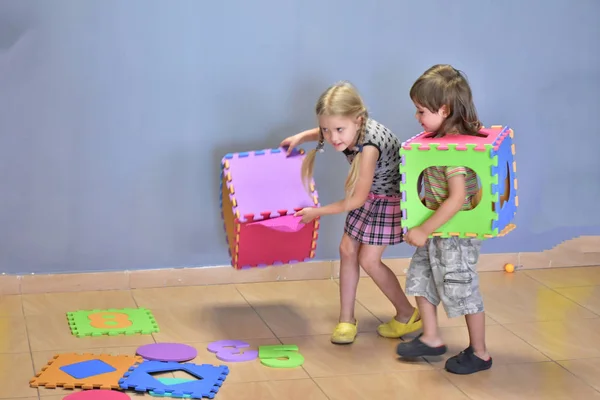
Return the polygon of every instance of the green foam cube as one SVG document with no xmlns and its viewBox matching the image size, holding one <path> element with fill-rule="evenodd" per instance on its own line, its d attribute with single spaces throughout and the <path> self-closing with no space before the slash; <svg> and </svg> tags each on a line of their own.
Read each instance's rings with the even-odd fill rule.
<svg viewBox="0 0 600 400">
<path fill-rule="evenodd" d="M 449 135 L 437 139 L 433 133 L 424 132 L 403 143 L 400 151 L 401 161 L 400 170 L 402 178 L 400 184 L 403 231 L 419 226 L 432 216 L 435 211 L 428 208 L 421 201 L 417 187 L 421 174 L 426 168 L 434 166 L 463 166 L 472 169 L 478 176 L 481 187 L 481 200 L 474 209 L 459 212 L 429 237 L 444 237 L 457 236 L 462 238 L 471 237 L 485 239 L 504 235 L 516 227 L 512 222 L 515 216 L 518 203 L 516 173 L 516 164 L 514 156 L 513 130 L 507 127 L 493 126 L 492 128 L 479 130 L 486 137 L 478 137 L 467 135 Z M 509 187 L 509 193 L 504 194 L 505 180 Z M 505 202 L 500 202 L 500 195 L 506 195 Z"/>
</svg>

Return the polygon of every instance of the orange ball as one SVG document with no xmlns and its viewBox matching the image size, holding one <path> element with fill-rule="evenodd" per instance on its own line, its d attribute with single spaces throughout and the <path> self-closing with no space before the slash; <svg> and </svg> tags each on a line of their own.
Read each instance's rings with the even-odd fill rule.
<svg viewBox="0 0 600 400">
<path fill-rule="evenodd" d="M 515 266 L 513 264 L 509 263 L 507 264 L 505 264 L 504 268 L 506 272 L 510 273 L 514 272 L 515 268 Z"/>
</svg>

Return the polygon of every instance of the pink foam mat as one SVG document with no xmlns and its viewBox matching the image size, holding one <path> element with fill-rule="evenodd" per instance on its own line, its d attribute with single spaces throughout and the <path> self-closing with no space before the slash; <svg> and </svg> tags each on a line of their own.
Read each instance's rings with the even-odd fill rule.
<svg viewBox="0 0 600 400">
<path fill-rule="evenodd" d="M 485 128 L 480 130 L 479 132 L 488 136 L 484 138 L 468 135 L 449 135 L 434 139 L 435 133 L 427 132 L 423 132 L 406 141 L 403 145 L 403 149 L 411 149 L 411 145 L 415 144 L 419 144 L 426 147 L 432 144 L 439 144 L 439 150 L 451 144 L 464 148 L 468 145 L 475 145 L 479 148 L 483 148 L 486 145 L 494 145 L 499 135 L 503 134 L 507 134 L 504 127 L 500 128 Z"/>
<path fill-rule="evenodd" d="M 283 232 L 296 232 L 303 228 L 305 224 L 301 223 L 301 217 L 296 217 L 292 214 L 286 216 L 268 219 L 250 223 L 249 225 L 254 225 L 258 224 L 269 228 L 275 230 Z"/>
<path fill-rule="evenodd" d="M 256 221 L 266 217 L 260 213 L 271 213 L 267 217 L 279 216 L 282 211 L 292 216 L 296 209 L 315 206 L 313 198 L 305 189 L 301 179 L 301 167 L 304 156 L 297 153 L 287 156 L 285 151 L 273 152 L 269 148 L 260 155 L 250 152 L 243 156 L 235 153 L 232 158 L 228 158 L 229 170 L 234 188 L 237 207 L 242 221 L 246 220 L 245 215 L 253 214 Z M 286 223 L 287 229 L 293 225 L 290 218 Z"/>
</svg>

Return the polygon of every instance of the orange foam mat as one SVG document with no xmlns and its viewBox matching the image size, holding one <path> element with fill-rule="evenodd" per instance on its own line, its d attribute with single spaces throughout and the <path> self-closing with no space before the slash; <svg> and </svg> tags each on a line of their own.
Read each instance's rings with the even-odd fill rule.
<svg viewBox="0 0 600 400">
<path fill-rule="evenodd" d="M 113 355 L 84 353 L 80 354 L 74 353 L 58 354 L 44 367 L 40 373 L 30 380 L 30 386 L 35 388 L 40 387 L 44 387 L 50 389 L 61 387 L 68 389 L 82 388 L 83 389 L 111 389 L 120 390 L 118 382 L 131 367 L 142 362 L 142 358 L 138 356 L 120 355 L 115 356 Z M 100 360 L 116 369 L 111 372 L 107 372 L 78 379 L 61 370 L 60 368 L 79 363 L 94 360 Z"/>
</svg>

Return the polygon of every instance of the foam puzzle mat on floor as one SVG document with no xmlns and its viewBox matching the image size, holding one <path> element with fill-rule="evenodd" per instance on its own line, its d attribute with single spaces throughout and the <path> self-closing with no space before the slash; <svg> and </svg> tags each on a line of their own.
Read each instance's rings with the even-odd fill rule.
<svg viewBox="0 0 600 400">
<path fill-rule="evenodd" d="M 120 389 L 119 381 L 129 369 L 144 361 L 138 356 L 120 355 L 116 356 L 103 354 L 98 355 L 89 353 L 78 354 L 74 353 L 66 353 L 57 355 L 44 366 L 39 374 L 30 380 L 30 386 L 35 388 L 42 387 L 53 389 L 60 387 L 67 389 L 73 389 L 77 388 L 88 389 Z"/>
<path fill-rule="evenodd" d="M 107 336 L 159 333 L 159 328 L 151 311 L 145 308 L 124 308 L 122 309 L 110 309 L 102 310 L 98 309 L 90 310 L 83 310 L 67 313 L 68 322 L 70 326 L 72 334 L 78 337 L 109 335 Z"/>
<path fill-rule="evenodd" d="M 218 366 L 207 364 L 200 365 L 191 363 L 163 362 L 158 361 L 145 361 L 142 363 L 131 367 L 119 382 L 120 388 L 126 390 L 128 389 L 143 392 L 152 391 L 154 395 L 164 396 L 169 394 L 173 397 L 182 397 L 187 394 L 192 398 L 200 399 L 204 397 L 212 399 L 214 398 L 229 373 L 229 368 L 224 365 Z M 164 384 L 150 374 L 161 372 L 184 371 L 197 379 L 172 385 Z"/>
</svg>

